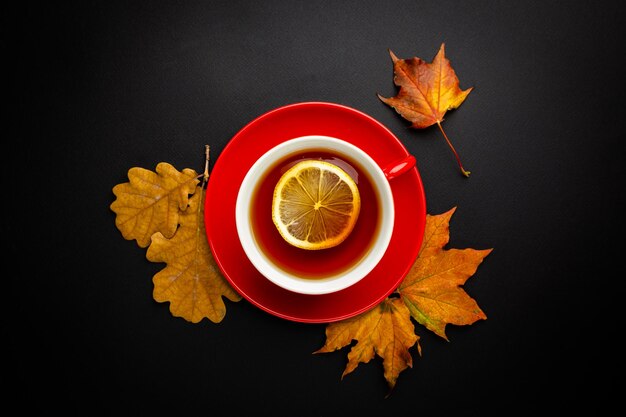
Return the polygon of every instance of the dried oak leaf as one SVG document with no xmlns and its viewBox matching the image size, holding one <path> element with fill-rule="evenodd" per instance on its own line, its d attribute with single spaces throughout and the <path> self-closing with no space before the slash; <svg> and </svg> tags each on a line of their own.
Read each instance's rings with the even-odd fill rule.
<svg viewBox="0 0 626 417">
<path fill-rule="evenodd" d="M 422 129 L 437 124 L 449 146 L 452 150 L 463 175 L 469 176 L 470 172 L 465 170 L 456 151 L 444 131 L 441 124 L 447 111 L 459 107 L 473 88 L 462 91 L 459 87 L 459 81 L 449 61 L 445 56 L 445 46 L 443 42 L 439 51 L 431 63 L 426 62 L 416 57 L 409 59 L 399 59 L 393 52 L 389 50 L 394 69 L 394 84 L 400 88 L 396 97 L 388 98 L 378 95 L 381 101 L 392 107 L 403 117 L 412 123 L 411 128 Z"/>
<path fill-rule="evenodd" d="M 413 266 L 398 288 L 401 297 L 416 321 L 443 338 L 447 340 L 445 332 L 446 324 L 463 325 L 471 324 L 480 319 L 486 320 L 486 316 L 476 303 L 460 286 L 464 284 L 468 278 L 474 274 L 482 260 L 493 250 L 456 249 L 444 250 L 443 247 L 449 242 L 449 221 L 456 208 L 439 215 L 428 215 L 421 250 Z"/>
<path fill-rule="evenodd" d="M 145 248 L 150 244 L 150 238 L 154 233 L 159 232 L 167 238 L 172 237 L 178 225 L 180 212 L 187 208 L 189 195 L 193 193 L 198 183 L 197 174 L 193 169 L 185 169 L 181 172 L 177 171 L 172 165 L 162 162 L 157 165 L 156 172 L 137 167 L 131 168 L 128 172 L 129 182 L 116 185 L 113 189 L 116 199 L 109 207 L 116 213 L 116 226 L 127 240 L 135 239 L 140 247 Z"/>
<path fill-rule="evenodd" d="M 154 288 L 153 297 L 158 302 L 170 302 L 170 310 L 172 314 L 194 323 L 201 321 L 205 317 L 216 323 L 224 318 L 226 311 L 223 296 L 232 301 L 238 301 L 242 298 L 232 289 L 222 276 L 214 260 L 206 238 L 203 216 L 202 200 L 204 193 L 201 187 L 197 187 L 195 193 L 189 200 L 189 208 L 179 215 L 180 225 L 171 239 L 167 239 L 162 233 L 157 233 L 152 236 L 152 242 L 147 252 L 147 260 L 154 262 L 166 262 L 167 266 L 153 277 Z"/>
<path fill-rule="evenodd" d="M 419 338 L 415 333 L 408 309 L 399 298 L 388 298 L 371 310 L 349 319 L 329 324 L 326 329 L 326 344 L 315 353 L 331 352 L 351 344 L 352 340 L 357 340 L 357 344 L 352 347 L 348 355 L 348 363 L 341 377 L 350 373 L 361 363 L 368 363 L 376 354 L 383 358 L 384 376 L 391 390 L 395 386 L 399 373 L 408 367 L 412 367 L 412 357 L 408 349 L 417 344 L 420 354 Z"/>
</svg>

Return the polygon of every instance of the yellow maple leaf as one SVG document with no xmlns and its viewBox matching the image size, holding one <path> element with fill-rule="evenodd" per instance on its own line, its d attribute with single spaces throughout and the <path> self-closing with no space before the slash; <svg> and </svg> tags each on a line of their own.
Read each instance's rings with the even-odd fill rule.
<svg viewBox="0 0 626 417">
<path fill-rule="evenodd" d="M 464 284 L 469 277 L 473 275 L 484 258 L 489 254 L 492 250 L 456 249 L 444 250 L 443 247 L 449 242 L 449 221 L 456 208 L 440 215 L 428 215 L 421 249 L 417 259 L 398 289 L 402 299 L 410 310 L 412 316 L 416 321 L 443 338 L 447 339 L 445 332 L 446 324 L 465 325 L 471 324 L 480 319 L 486 319 L 486 316 L 476 303 L 460 286 Z"/>
<path fill-rule="evenodd" d="M 410 317 L 410 313 L 404 303 L 398 298 L 388 298 L 371 310 L 349 319 L 329 324 L 326 329 L 326 344 L 315 353 L 331 352 L 351 344 L 352 340 L 357 340 L 357 344 L 352 347 L 348 355 L 348 363 L 342 377 L 352 372 L 361 363 L 368 363 L 376 354 L 383 358 L 384 376 L 391 389 L 395 386 L 399 373 L 408 367 L 412 367 L 412 357 L 408 349 L 417 344 L 420 354 L 419 338 L 415 333 Z"/>
<path fill-rule="evenodd" d="M 194 323 L 201 321 L 205 317 L 216 323 L 224 318 L 226 311 L 223 296 L 232 301 L 238 301 L 242 298 L 232 289 L 222 276 L 215 262 L 206 238 L 203 216 L 202 200 L 204 193 L 201 187 L 197 187 L 195 193 L 189 200 L 189 208 L 179 215 L 180 225 L 171 239 L 166 238 L 162 233 L 157 233 L 152 236 L 152 241 L 146 255 L 148 260 L 154 262 L 164 262 L 168 265 L 153 277 L 154 288 L 153 297 L 158 302 L 170 302 L 170 310 L 172 314 Z"/>
<path fill-rule="evenodd" d="M 116 199 L 109 208 L 116 213 L 116 225 L 125 239 L 130 240 L 136 239 L 139 246 L 143 248 L 149 246 L 151 236 L 158 231 L 167 238 L 172 237 L 178 225 L 179 213 L 187 208 L 189 195 L 193 193 L 198 183 L 197 174 L 193 169 L 185 169 L 181 172 L 177 171 L 173 166 L 162 161 L 156 168 L 156 172 L 137 167 L 131 168 L 128 172 L 129 182 L 116 185 L 113 189 Z"/>
</svg>

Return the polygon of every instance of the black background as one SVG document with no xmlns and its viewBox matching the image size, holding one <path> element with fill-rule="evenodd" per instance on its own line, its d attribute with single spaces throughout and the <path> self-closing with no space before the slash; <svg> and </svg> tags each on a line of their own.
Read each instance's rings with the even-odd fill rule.
<svg viewBox="0 0 626 417">
<path fill-rule="evenodd" d="M 587 404 L 600 405 L 609 398 L 592 394 L 602 381 L 594 371 L 613 372 L 600 363 L 607 359 L 610 318 L 600 306 L 613 304 L 614 286 L 623 280 L 617 248 L 623 223 L 624 157 L 621 151 L 624 128 L 623 86 L 624 16 L 616 2 L 382 1 L 229 2 L 81 2 L 71 6 L 29 4 L 4 15 L 9 94 L 7 125 L 16 127 L 4 147 L 3 239 L 7 245 L 4 275 L 11 282 L 4 315 L 11 350 L 3 376 L 13 389 L 10 397 L 23 407 L 104 412 L 113 415 L 144 415 L 155 412 L 202 415 L 312 415 L 450 414 L 579 409 Z M 376 118 L 395 133 L 416 158 L 426 191 L 428 213 L 438 214 L 457 206 L 451 225 L 451 248 L 495 249 L 464 287 L 486 312 L 488 320 L 464 327 L 448 326 L 449 343 L 417 326 L 424 356 L 413 350 L 414 367 L 403 372 L 389 399 L 379 358 L 340 380 L 348 350 L 313 356 L 324 341 L 324 325 L 307 325 L 275 318 L 244 301 L 228 304 L 223 322 L 192 324 L 170 315 L 167 304 L 153 302 L 151 277 L 163 266 L 147 262 L 144 249 L 122 238 L 114 223 L 112 186 L 127 181 L 127 169 L 137 166 L 153 169 L 161 160 L 202 171 L 204 143 L 211 145 L 213 161 L 235 133 L 254 118 L 278 106 L 305 101 L 330 101 L 353 107 Z M 464 89 L 475 87 L 459 109 L 449 112 L 443 125 L 472 177 L 464 179 L 437 128 L 417 131 L 375 96 L 395 96 L 388 48 L 402 58 L 418 56 L 430 62 L 442 42 Z"/>
</svg>

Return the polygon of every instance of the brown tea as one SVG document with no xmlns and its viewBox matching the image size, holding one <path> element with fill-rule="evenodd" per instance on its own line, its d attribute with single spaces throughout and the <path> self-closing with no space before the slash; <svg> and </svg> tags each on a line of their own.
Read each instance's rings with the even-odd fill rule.
<svg viewBox="0 0 626 417">
<path fill-rule="evenodd" d="M 370 251 L 379 234 L 381 219 L 380 201 L 370 177 L 359 165 L 344 155 L 324 150 L 305 150 L 284 157 L 268 168 L 252 195 L 250 218 L 253 235 L 262 252 L 278 267 L 291 274 L 308 279 L 322 279 L 346 272 L 355 267 Z M 317 250 L 300 249 L 287 243 L 280 234 L 272 220 L 272 202 L 274 189 L 281 176 L 290 168 L 298 162 L 312 159 L 322 160 L 340 166 L 357 184 L 361 200 L 361 207 L 358 219 L 354 228 L 348 237 L 340 244 L 332 248 Z"/>
</svg>

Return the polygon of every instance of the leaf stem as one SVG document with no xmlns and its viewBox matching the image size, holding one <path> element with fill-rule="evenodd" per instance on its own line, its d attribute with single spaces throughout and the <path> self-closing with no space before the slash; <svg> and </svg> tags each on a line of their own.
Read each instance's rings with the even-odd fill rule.
<svg viewBox="0 0 626 417">
<path fill-rule="evenodd" d="M 200 201 L 198 205 L 197 212 L 197 223 L 198 229 L 197 227 L 196 234 L 198 235 L 200 231 L 201 218 L 200 218 L 204 203 L 205 198 L 205 189 L 208 181 L 209 175 L 210 145 L 205 145 L 205 164 L 204 171 L 202 175 L 203 179 L 201 184 L 200 197 Z"/>
<path fill-rule="evenodd" d="M 437 121 L 437 124 L 445 139 L 449 146 L 453 152 L 458 164 L 460 169 L 462 173 L 465 177 L 469 177 L 469 176 L 471 172 L 470 171 L 466 171 L 463 167 L 460 159 L 457 152 L 452 144 L 448 138 L 439 121 Z"/>
<path fill-rule="evenodd" d="M 202 188 L 204 188 L 205 187 L 209 177 L 209 171 L 210 151 L 210 147 L 209 145 L 205 145 L 205 166 L 203 176 Z"/>
</svg>

